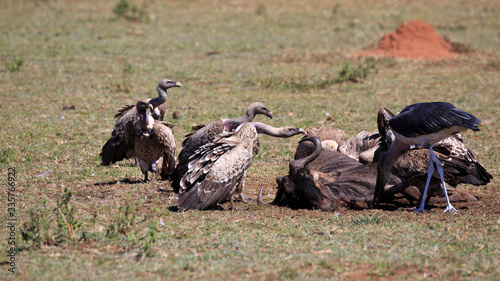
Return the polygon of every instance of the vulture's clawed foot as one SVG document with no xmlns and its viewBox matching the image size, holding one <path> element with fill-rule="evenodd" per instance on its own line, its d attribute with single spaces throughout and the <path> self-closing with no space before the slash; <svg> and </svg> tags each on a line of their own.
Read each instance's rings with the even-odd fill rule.
<svg viewBox="0 0 500 281">
<path fill-rule="evenodd" d="M 237 208 L 235 208 L 234 200 L 235 199 L 233 199 L 235 195 L 231 195 L 233 196 L 230 196 L 230 201 L 229 199 L 230 203 L 230 210 L 233 211 Z"/>
<path fill-rule="evenodd" d="M 232 196 L 231 195 L 231 200 L 241 201 L 242 202 L 248 204 L 255 203 L 260 204 L 264 204 L 262 198 L 262 196 L 263 186 L 260 190 L 258 195 L 257 198 L 252 197 L 245 194 L 241 192 L 242 193 L 237 193 Z"/>
</svg>

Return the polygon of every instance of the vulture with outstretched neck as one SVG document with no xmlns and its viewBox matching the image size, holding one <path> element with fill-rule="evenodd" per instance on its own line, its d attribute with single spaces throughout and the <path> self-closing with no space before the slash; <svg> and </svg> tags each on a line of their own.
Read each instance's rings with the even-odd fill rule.
<svg viewBox="0 0 500 281">
<path fill-rule="evenodd" d="M 138 118 L 133 122 L 128 122 L 125 129 L 125 138 L 127 145 L 133 148 L 133 154 L 144 176 L 144 181 L 148 181 L 148 172 L 152 172 L 152 176 L 151 181 L 155 181 L 156 176 L 161 175 L 164 179 L 173 171 L 175 164 L 175 140 L 173 134 L 168 125 L 161 121 L 155 120 L 152 115 L 153 105 L 146 100 L 139 100 L 136 105 Z"/>
<path fill-rule="evenodd" d="M 194 153 L 189 159 L 187 170 L 180 181 L 180 191 L 178 197 L 178 207 L 180 211 L 192 209 L 202 210 L 214 207 L 219 203 L 232 199 L 231 194 L 241 193 L 244 183 L 244 179 L 246 172 L 252 162 L 253 158 L 257 155 L 259 147 L 257 136 L 261 133 L 275 137 L 289 137 L 299 134 L 303 134 L 305 131 L 299 128 L 287 127 L 275 128 L 266 124 L 257 122 L 253 123 L 245 122 L 238 127 L 234 132 L 219 135 L 212 141 L 200 147 Z"/>
<path fill-rule="evenodd" d="M 133 147 L 129 146 L 125 140 L 124 133 L 128 123 L 133 123 L 138 116 L 136 105 L 126 105 L 113 117 L 117 118 L 115 125 L 111 134 L 111 136 L 101 149 L 100 156 L 102 161 L 101 165 L 109 165 L 124 159 L 133 158 Z M 181 83 L 169 80 L 170 79 L 164 79 L 159 81 L 156 87 L 159 96 L 156 98 L 142 100 L 152 105 L 153 109 L 151 113 L 152 117 L 157 120 L 162 121 L 165 111 L 164 104 L 167 98 L 167 89 L 174 87 L 182 87 Z"/>
<path fill-rule="evenodd" d="M 218 119 L 206 125 L 201 125 L 193 126 L 193 132 L 185 136 L 186 137 L 182 144 L 182 149 L 178 156 L 178 163 L 170 178 L 174 192 L 178 193 L 180 188 L 180 181 L 184 174 L 188 170 L 187 166 L 189 161 L 189 157 L 194 154 L 195 151 L 202 146 L 212 141 L 220 134 L 233 131 L 240 125 L 245 122 L 251 122 L 257 114 L 262 114 L 272 119 L 273 115 L 271 111 L 266 108 L 261 102 L 255 102 L 249 106 L 244 117 L 229 119 Z"/>
</svg>

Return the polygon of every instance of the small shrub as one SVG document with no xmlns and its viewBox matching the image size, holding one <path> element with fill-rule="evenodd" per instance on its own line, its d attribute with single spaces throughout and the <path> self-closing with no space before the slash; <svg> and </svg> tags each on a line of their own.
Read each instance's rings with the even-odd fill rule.
<svg viewBox="0 0 500 281">
<path fill-rule="evenodd" d="M 133 72 L 133 68 L 132 64 L 128 63 L 129 62 L 124 62 L 123 67 L 123 72 L 126 73 L 131 73 Z"/>
<path fill-rule="evenodd" d="M 10 161 L 13 161 L 13 157 L 14 159 L 16 156 L 16 151 L 13 149 L 7 148 L 7 149 L 0 151 L 0 163 L 7 164 L 9 164 Z"/>
<path fill-rule="evenodd" d="M 132 86 L 131 85 L 129 75 L 130 74 L 133 72 L 133 65 L 125 61 L 123 64 L 123 69 L 121 77 L 122 78 L 121 81 L 123 82 L 116 84 L 116 90 L 118 91 L 122 91 L 126 93 L 129 93 L 131 89 Z"/>
<path fill-rule="evenodd" d="M 154 220 L 150 222 L 149 228 L 144 239 L 145 241 L 143 246 L 141 250 L 147 257 L 151 257 L 152 255 L 152 247 L 154 243 L 156 243 L 159 237 L 158 232 L 156 225 L 157 222 Z"/>
<path fill-rule="evenodd" d="M 452 46 L 452 51 L 454 52 L 466 54 L 467 53 L 472 53 L 473 51 L 474 50 L 465 44 L 456 42 L 450 42 L 450 43 Z"/>
<path fill-rule="evenodd" d="M 332 15 L 334 15 L 335 16 L 339 14 L 340 6 L 339 2 L 338 4 L 337 2 L 332 9 L 331 11 Z"/>
<path fill-rule="evenodd" d="M 121 235 L 127 235 L 131 228 L 135 223 L 135 221 L 138 217 L 137 213 L 137 209 L 127 202 L 124 206 L 120 207 L 119 211 L 112 224 L 109 225 L 106 231 L 106 237 L 111 239 L 116 238 Z"/>
<path fill-rule="evenodd" d="M 500 70 L 500 60 L 492 60 L 494 61 L 490 61 L 486 64 L 486 68 L 488 69 L 495 70 Z"/>
<path fill-rule="evenodd" d="M 6 63 L 6 69 L 10 72 L 16 72 L 20 70 L 22 65 L 23 65 L 24 61 L 24 59 L 20 58 L 18 59 L 14 59 L 13 61 L 9 62 Z"/>
<path fill-rule="evenodd" d="M 117 17 L 121 17 L 126 18 L 132 8 L 132 6 L 136 6 L 126 0 L 120 0 L 115 6 L 113 10 L 113 12 Z"/>
<path fill-rule="evenodd" d="M 71 199 L 72 195 L 72 191 L 67 188 L 64 188 L 61 199 L 57 201 L 57 205 L 55 209 L 58 215 L 58 218 L 59 242 L 72 241 L 75 237 L 75 233 L 82 227 L 82 223 L 76 219 L 75 214 L 76 216 L 77 209 L 70 204 Z"/>
<path fill-rule="evenodd" d="M 33 208 L 28 210 L 28 215 L 29 219 L 24 222 L 20 228 L 20 232 L 26 248 L 39 248 L 43 245 L 58 245 L 67 242 L 72 242 L 76 240 L 75 233 L 82 227 L 82 223 L 76 219 L 77 209 L 70 204 L 72 194 L 71 190 L 64 188 L 61 197 L 57 202 L 57 206 L 50 211 L 46 205 L 47 200 L 45 198 L 42 202 L 42 208 L 36 209 Z M 55 220 L 51 219 L 54 214 L 58 218 Z M 52 221 L 56 221 L 57 225 L 55 228 Z M 30 241 L 32 245 L 28 245 Z"/>
<path fill-rule="evenodd" d="M 362 226 L 372 224 L 379 224 L 383 221 L 382 220 L 380 217 L 376 216 L 369 216 L 365 217 L 363 216 L 355 219 L 349 223 L 353 226 Z"/>
<path fill-rule="evenodd" d="M 34 208 L 28 210 L 28 220 L 24 222 L 20 230 L 21 235 L 24 242 L 26 243 L 30 241 L 32 242 L 32 246 L 36 248 L 40 248 L 42 243 L 41 242 L 41 236 L 40 215 L 38 215 Z"/>
<path fill-rule="evenodd" d="M 266 14 L 266 6 L 264 4 L 260 3 L 259 2 L 258 6 L 257 6 L 255 11 L 258 16 L 262 16 Z"/>
<path fill-rule="evenodd" d="M 51 214 L 48 210 L 46 206 L 47 199 L 43 197 L 41 208 L 32 208 L 28 210 L 28 219 L 24 222 L 20 228 L 20 233 L 25 245 L 22 246 L 21 249 L 28 248 L 33 248 L 37 249 L 44 245 L 51 245 L 56 243 L 52 236 L 51 236 L 49 232 L 51 228 Z"/>
<path fill-rule="evenodd" d="M 375 68 L 375 60 L 371 59 L 367 59 L 359 63 L 357 67 L 354 67 L 350 62 L 346 62 L 343 67 L 336 80 L 337 83 L 341 83 L 345 81 L 359 82 L 365 79 L 368 75 L 371 69 Z"/>
<path fill-rule="evenodd" d="M 113 9 L 115 16 L 119 18 L 123 18 L 130 21 L 136 21 L 143 22 L 148 20 L 147 13 L 147 9 L 149 5 L 149 1 L 145 0 L 140 7 L 132 2 L 125 0 L 120 0 Z"/>
</svg>

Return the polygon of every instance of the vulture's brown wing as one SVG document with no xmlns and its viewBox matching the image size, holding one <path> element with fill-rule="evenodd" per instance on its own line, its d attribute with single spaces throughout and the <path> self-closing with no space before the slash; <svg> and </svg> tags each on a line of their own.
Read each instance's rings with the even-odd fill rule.
<svg viewBox="0 0 500 281">
<path fill-rule="evenodd" d="M 133 146 L 128 145 L 125 139 L 125 132 L 129 123 L 133 123 L 137 113 L 135 106 L 128 105 L 121 108 L 115 116 L 115 118 L 118 118 L 113 129 L 111 136 L 102 148 L 100 155 L 102 161 L 102 165 L 108 165 L 128 158 L 133 157 Z"/>
<path fill-rule="evenodd" d="M 233 136 L 219 139 L 202 147 L 192 156 L 188 166 L 188 170 L 181 180 L 181 191 L 178 197 L 178 205 L 180 210 L 197 209 L 206 209 L 224 200 L 234 187 L 238 185 L 244 177 L 246 170 L 250 165 L 253 159 L 253 145 L 254 139 L 246 138 L 241 141 L 237 138 Z"/>
<path fill-rule="evenodd" d="M 183 149 L 182 149 L 177 158 L 178 160 L 178 164 L 173 172 L 170 177 L 172 181 L 172 186 L 175 192 L 179 192 L 180 188 L 180 183 L 181 179 L 187 171 L 187 166 L 190 160 L 189 159 L 194 153 L 197 149 L 206 144 L 214 140 L 219 134 L 223 132 L 224 128 L 224 122 L 220 119 L 219 119 L 212 122 L 207 125 L 200 125 L 196 128 L 192 127 L 196 130 L 187 135 L 182 144 Z"/>
<path fill-rule="evenodd" d="M 169 174 L 172 173 L 175 167 L 175 148 L 176 150 L 175 140 L 174 136 L 170 128 L 169 123 L 162 121 L 155 121 L 155 126 L 154 130 L 157 140 L 161 145 L 164 149 L 166 157 L 164 160 L 164 164 L 162 169 L 163 173 Z"/>
</svg>

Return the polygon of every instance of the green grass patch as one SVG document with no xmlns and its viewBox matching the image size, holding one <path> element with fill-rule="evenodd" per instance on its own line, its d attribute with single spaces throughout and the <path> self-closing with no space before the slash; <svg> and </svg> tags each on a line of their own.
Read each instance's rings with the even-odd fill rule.
<svg viewBox="0 0 500 281">
<path fill-rule="evenodd" d="M 114 15 L 119 18 L 123 18 L 129 21 L 147 22 L 149 19 L 148 14 L 148 7 L 155 1 L 148 0 L 144 0 L 141 5 L 136 5 L 133 1 L 123 0 L 119 0 L 116 4 L 112 11 L 113 11 Z"/>
<path fill-rule="evenodd" d="M 14 59 L 6 63 L 5 66 L 7 70 L 7 71 L 12 72 L 16 72 L 20 71 L 21 68 L 24 62 L 24 59 L 20 58 L 16 59 Z"/>
</svg>

